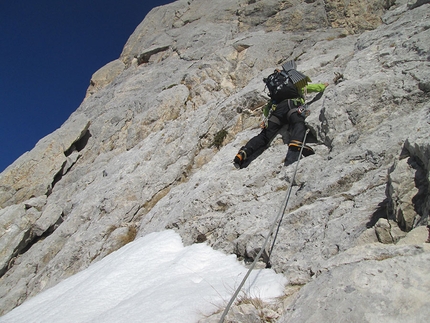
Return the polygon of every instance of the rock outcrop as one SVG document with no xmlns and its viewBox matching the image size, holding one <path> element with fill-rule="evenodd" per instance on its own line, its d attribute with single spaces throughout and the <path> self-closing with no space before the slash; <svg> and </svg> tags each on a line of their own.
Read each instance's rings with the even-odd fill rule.
<svg viewBox="0 0 430 323">
<path fill-rule="evenodd" d="M 0 316 L 30 297 L 89 266 L 137 237 L 168 228 L 179 232 L 186 245 L 202 242 L 248 262 L 256 256 L 272 222 L 280 210 L 291 184 L 292 192 L 270 261 L 273 268 L 287 277 L 289 284 L 283 304 L 276 309 L 278 322 L 328 322 L 340 316 L 353 322 L 426 322 L 430 314 L 429 252 L 428 235 L 430 164 L 430 62 L 430 4 L 426 1 L 311 1 L 179 0 L 165 6 L 154 8 L 131 35 L 120 57 L 94 74 L 83 102 L 60 128 L 45 138 L 0 174 Z M 295 59 L 300 70 L 316 82 L 331 81 L 323 96 L 311 104 L 311 114 L 307 119 L 310 134 L 309 143 L 317 154 L 301 160 L 294 181 L 295 164 L 283 168 L 288 133 L 286 128 L 248 167 L 238 170 L 230 163 L 238 149 L 259 131 L 260 109 L 267 99 L 262 78 L 288 59 Z M 242 308 L 237 307 L 228 319 L 238 322 Z M 201 322 L 217 322 L 219 313 Z"/>
</svg>

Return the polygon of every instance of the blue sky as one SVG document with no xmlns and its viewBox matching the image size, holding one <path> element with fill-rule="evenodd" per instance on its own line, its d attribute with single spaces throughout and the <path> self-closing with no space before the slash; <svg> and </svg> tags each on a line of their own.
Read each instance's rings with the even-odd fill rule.
<svg viewBox="0 0 430 323">
<path fill-rule="evenodd" d="M 75 0 L 71 1 L 61 0 L 16 0 L 10 1 L 0 0 L 0 122 L 0 173 L 25 152 L 31 150 L 39 140 L 60 127 L 82 102 L 92 74 L 107 63 L 118 58 L 128 38 L 150 10 L 154 7 L 173 2 L 172 0 Z"/>
</svg>

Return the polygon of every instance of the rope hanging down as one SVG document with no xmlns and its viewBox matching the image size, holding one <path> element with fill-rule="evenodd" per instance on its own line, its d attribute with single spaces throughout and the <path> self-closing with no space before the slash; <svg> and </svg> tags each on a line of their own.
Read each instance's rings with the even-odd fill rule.
<svg viewBox="0 0 430 323">
<path fill-rule="evenodd" d="M 279 218 L 281 218 L 279 222 L 275 237 L 272 244 L 269 256 L 268 264 L 270 264 L 270 257 L 273 250 L 274 246 L 281 222 L 285 212 L 291 194 L 292 188 L 298 168 L 302 153 L 306 140 L 309 129 L 307 129 L 304 138 L 300 151 L 299 156 L 290 186 L 284 202 L 279 213 L 276 217 L 269 230 L 269 232 L 260 250 L 240 284 L 231 298 L 224 311 L 218 323 L 223 323 L 226 316 L 233 303 L 237 297 L 242 288 L 254 267 L 264 251 L 269 239 L 273 232 L 277 222 Z"/>
<path fill-rule="evenodd" d="M 271 267 L 270 260 L 275 244 L 283 218 L 285 214 L 285 212 L 291 193 L 293 184 L 295 180 L 295 178 L 300 160 L 302 155 L 302 153 L 306 140 L 309 129 L 307 129 L 305 133 L 304 139 L 301 147 L 298 161 L 294 172 L 292 181 L 290 185 L 284 206 L 282 210 L 282 211 L 278 217 L 280 216 L 280 219 L 277 228 L 276 233 L 274 238 L 268 255 L 268 259 L 267 263 L 268 267 Z"/>
</svg>

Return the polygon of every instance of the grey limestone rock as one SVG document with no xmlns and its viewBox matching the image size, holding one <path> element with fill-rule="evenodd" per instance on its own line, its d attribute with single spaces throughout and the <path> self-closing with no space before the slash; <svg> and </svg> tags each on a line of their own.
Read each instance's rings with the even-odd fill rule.
<svg viewBox="0 0 430 323">
<path fill-rule="evenodd" d="M 428 98 L 430 5 L 425 2 L 409 7 L 405 1 L 353 1 L 346 3 L 335 1 L 247 1 L 243 0 L 193 1 L 179 0 L 165 6 L 154 8 L 130 36 L 120 57 L 95 73 L 86 98 L 68 120 L 0 174 L 0 274 L 0 316 L 31 297 L 85 268 L 139 236 L 169 228 L 179 232 L 185 244 L 206 243 L 216 249 L 235 254 L 246 264 L 255 257 L 272 223 L 282 208 L 290 187 L 291 193 L 270 260 L 273 269 L 287 277 L 289 282 L 284 304 L 265 306 L 266 314 L 282 322 L 313 322 L 332 321 L 340 315 L 343 321 L 390 322 L 423 322 L 429 315 L 428 280 L 429 249 L 426 243 L 429 210 L 430 154 L 429 146 L 430 108 Z M 283 167 L 288 141 L 288 128 L 283 128 L 270 145 L 245 168 L 238 170 L 231 163 L 239 148 L 260 131 L 261 108 L 268 98 L 262 79 L 288 59 L 295 59 L 300 70 L 316 82 L 330 82 L 322 96 L 311 104 L 311 114 L 306 120 L 310 132 L 308 143 L 317 153 L 301 160 L 295 173 L 296 164 Z M 232 309 L 234 319 L 255 319 L 256 311 L 242 305 Z M 269 260 L 267 250 L 259 265 L 264 267 Z M 403 306 L 408 298 L 414 301 L 412 307 Z M 216 321 L 217 313 L 206 322 Z"/>
</svg>

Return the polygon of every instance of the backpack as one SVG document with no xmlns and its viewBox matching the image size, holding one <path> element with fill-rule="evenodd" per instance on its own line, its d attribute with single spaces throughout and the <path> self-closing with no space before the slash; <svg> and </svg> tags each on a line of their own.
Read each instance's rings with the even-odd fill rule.
<svg viewBox="0 0 430 323">
<path fill-rule="evenodd" d="M 263 79 L 269 92 L 269 95 L 272 100 L 278 103 L 282 101 L 287 99 L 291 99 L 300 98 L 301 96 L 297 88 L 292 81 L 285 71 L 276 70 L 271 74 L 268 77 Z"/>
</svg>

